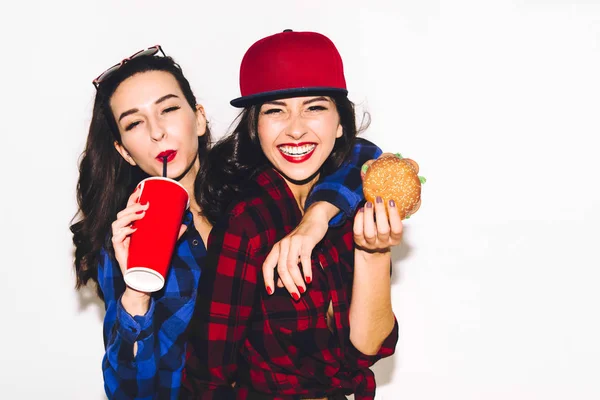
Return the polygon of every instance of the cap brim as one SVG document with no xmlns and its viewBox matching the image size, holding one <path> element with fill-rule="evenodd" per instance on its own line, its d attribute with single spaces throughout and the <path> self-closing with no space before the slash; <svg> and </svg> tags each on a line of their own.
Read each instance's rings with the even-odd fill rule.
<svg viewBox="0 0 600 400">
<path fill-rule="evenodd" d="M 324 95 L 328 96 L 335 95 L 340 95 L 347 96 L 348 92 L 347 89 L 326 87 L 312 87 L 308 88 L 300 88 L 279 90 L 260 93 L 252 95 L 239 97 L 230 101 L 230 104 L 235 107 L 241 108 L 273 100 L 292 97 Z"/>
</svg>

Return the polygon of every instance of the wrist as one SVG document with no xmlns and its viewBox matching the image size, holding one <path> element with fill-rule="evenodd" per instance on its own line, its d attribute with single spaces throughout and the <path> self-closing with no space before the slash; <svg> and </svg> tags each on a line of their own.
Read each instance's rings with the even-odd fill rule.
<svg viewBox="0 0 600 400">
<path fill-rule="evenodd" d="M 355 255 L 368 262 L 379 262 L 383 260 L 390 259 L 391 261 L 391 249 L 390 247 L 382 249 L 370 250 L 372 249 L 366 249 L 356 246 L 355 249 Z"/>
<path fill-rule="evenodd" d="M 318 201 L 311 205 L 305 213 L 305 217 L 319 221 L 326 221 L 328 222 L 341 210 L 332 204 L 325 201 Z"/>
<path fill-rule="evenodd" d="M 121 302 L 126 311 L 132 316 L 141 315 L 145 315 L 149 308 L 150 300 L 150 294 L 145 292 L 141 292 L 131 288 L 127 286 L 126 289 L 121 298 Z"/>
</svg>

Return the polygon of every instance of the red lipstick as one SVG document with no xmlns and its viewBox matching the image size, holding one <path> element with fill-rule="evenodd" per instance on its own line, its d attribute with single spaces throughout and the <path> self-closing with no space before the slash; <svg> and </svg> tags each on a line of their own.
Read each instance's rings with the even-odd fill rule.
<svg viewBox="0 0 600 400">
<path fill-rule="evenodd" d="M 158 161 L 162 163 L 165 156 L 166 158 L 167 156 L 167 162 L 171 162 L 176 156 L 177 155 L 177 151 L 173 150 L 166 150 L 157 155 L 156 158 Z"/>
<path fill-rule="evenodd" d="M 311 142 L 304 142 L 300 143 L 286 143 L 278 145 L 277 147 L 280 153 L 285 160 L 292 163 L 301 163 L 307 161 L 313 155 L 315 150 L 317 146 L 317 143 Z"/>
</svg>

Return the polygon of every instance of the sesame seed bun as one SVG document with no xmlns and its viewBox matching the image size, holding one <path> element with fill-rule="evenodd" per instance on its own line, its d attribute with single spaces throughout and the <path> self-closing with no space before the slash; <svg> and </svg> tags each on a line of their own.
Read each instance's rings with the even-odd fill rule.
<svg viewBox="0 0 600 400">
<path fill-rule="evenodd" d="M 419 208 L 421 201 L 421 182 L 418 175 L 419 167 L 417 163 L 410 159 L 397 157 L 392 155 L 380 157 L 369 166 L 364 176 L 363 187 L 364 196 L 367 201 L 374 202 L 377 196 L 381 196 L 387 209 L 389 206 L 389 200 L 393 199 L 399 212 L 401 219 L 405 219 L 415 213 Z"/>
</svg>

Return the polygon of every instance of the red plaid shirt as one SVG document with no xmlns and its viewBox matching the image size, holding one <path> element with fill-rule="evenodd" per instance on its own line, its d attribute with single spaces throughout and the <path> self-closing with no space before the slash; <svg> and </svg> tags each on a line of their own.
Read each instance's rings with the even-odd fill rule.
<svg viewBox="0 0 600 400">
<path fill-rule="evenodd" d="M 370 366 L 379 359 L 393 354 L 398 337 L 397 322 L 376 356 L 367 356 L 358 351 L 350 342 L 349 310 L 353 281 L 354 247 L 351 218 L 338 228 L 332 228 L 312 254 L 313 280 L 299 301 L 294 301 L 285 288 L 277 288 L 271 297 L 266 293 L 261 272 L 263 262 L 273 245 L 299 224 L 303 215 L 284 179 L 271 168 L 258 175 L 247 199 L 234 205 L 226 217 L 213 228 L 208 243 L 207 263 L 200 281 L 196 306 L 190 327 L 187 361 L 183 381 L 183 398 L 204 399 L 247 399 L 250 393 L 261 394 L 267 399 L 288 400 L 322 397 L 354 393 L 356 400 L 374 399 L 376 384 Z M 333 333 L 328 326 L 326 316 L 331 301 L 335 317 Z"/>
</svg>

